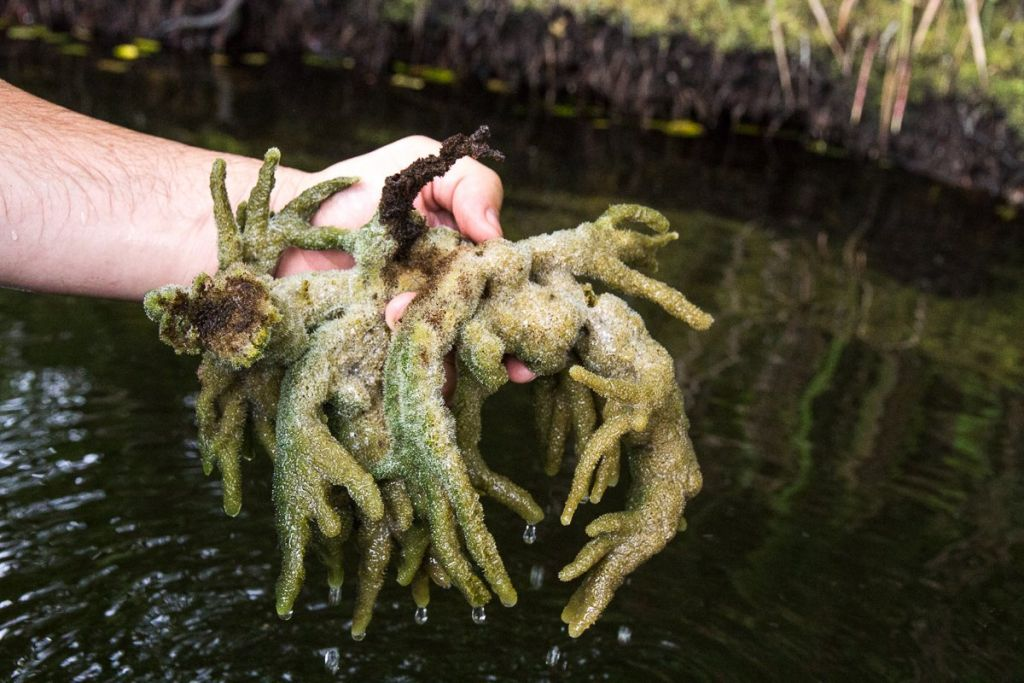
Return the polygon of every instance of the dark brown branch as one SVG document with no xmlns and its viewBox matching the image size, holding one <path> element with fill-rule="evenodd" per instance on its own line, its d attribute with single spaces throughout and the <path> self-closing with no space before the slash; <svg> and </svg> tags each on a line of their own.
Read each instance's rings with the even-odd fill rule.
<svg viewBox="0 0 1024 683">
<path fill-rule="evenodd" d="M 400 260 L 406 256 L 411 246 L 426 230 L 425 220 L 413 210 L 413 202 L 422 188 L 435 178 L 442 176 L 462 157 L 470 157 L 475 159 L 490 158 L 500 161 L 505 158 L 502 153 L 490 147 L 488 143 L 490 132 L 488 126 L 480 126 L 472 135 L 456 134 L 444 140 L 438 154 L 418 159 L 402 171 L 386 179 L 379 208 L 381 221 L 397 244 L 396 258 Z"/>
</svg>

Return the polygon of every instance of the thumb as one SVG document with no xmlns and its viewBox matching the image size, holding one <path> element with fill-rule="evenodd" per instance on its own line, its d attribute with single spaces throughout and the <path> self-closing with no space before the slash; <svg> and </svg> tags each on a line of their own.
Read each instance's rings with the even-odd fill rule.
<svg viewBox="0 0 1024 683">
<path fill-rule="evenodd" d="M 429 210 L 442 210 L 451 212 L 461 233 L 475 242 L 481 242 L 503 236 L 498 216 L 503 199 L 503 188 L 499 175 L 476 160 L 464 158 L 459 160 L 445 176 L 435 180 L 428 186 L 430 191 L 424 193 L 424 205 Z"/>
</svg>

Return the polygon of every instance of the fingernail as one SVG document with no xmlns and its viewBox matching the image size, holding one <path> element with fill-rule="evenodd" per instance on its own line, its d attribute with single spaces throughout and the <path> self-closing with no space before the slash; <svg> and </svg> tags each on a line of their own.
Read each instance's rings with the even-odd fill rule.
<svg viewBox="0 0 1024 683">
<path fill-rule="evenodd" d="M 485 211 L 485 219 L 492 229 L 494 238 L 502 236 L 502 231 L 497 212 L 492 206 Z"/>
</svg>

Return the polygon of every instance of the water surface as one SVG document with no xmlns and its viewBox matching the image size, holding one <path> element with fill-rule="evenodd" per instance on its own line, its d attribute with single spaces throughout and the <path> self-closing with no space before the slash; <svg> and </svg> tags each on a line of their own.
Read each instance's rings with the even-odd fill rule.
<svg viewBox="0 0 1024 683">
<path fill-rule="evenodd" d="M 439 137 L 488 122 L 509 160 L 500 170 L 509 192 L 502 220 L 512 238 L 576 225 L 615 201 L 640 201 L 662 209 L 684 237 L 665 251 L 660 275 L 717 316 L 711 332 L 695 334 L 650 306 L 640 305 L 652 332 L 675 356 L 705 477 L 705 489 L 689 508 L 689 529 L 625 584 L 601 621 L 577 641 L 568 638 L 557 617 L 572 588 L 557 581 L 557 571 L 584 542 L 583 518 L 566 530 L 549 514 L 532 546 L 522 543 L 522 525 L 503 509 L 488 507 L 488 518 L 521 596 L 516 609 L 489 608 L 486 625 L 475 625 L 461 596 L 434 591 L 427 625 L 415 625 L 411 597 L 393 582 L 384 588 L 367 639 L 355 644 L 347 635 L 353 589 L 332 607 L 314 562 L 292 621 L 277 620 L 271 599 L 278 561 L 266 461 L 250 463 L 240 517 L 222 515 L 218 480 L 203 477 L 194 440 L 195 363 L 164 348 L 137 304 L 0 291 L 0 678 L 16 680 L 610 680 L 1009 679 L 1024 676 L 1024 462 L 1024 231 L 1024 226 L 984 200 L 896 173 L 749 137 L 721 135 L 685 140 L 584 119 L 562 119 L 508 100 L 437 87 L 419 91 L 363 84 L 357 75 L 290 64 L 223 68 L 165 57 L 115 66 L 32 44 L 0 43 L 0 77 L 69 107 L 141 130 L 219 149 L 255 154 L 275 143 L 290 163 L 313 169 L 413 132 Z M 515 475 L 551 512 L 568 491 L 567 475 L 549 481 L 540 470 L 527 391 L 511 387 L 488 405 L 484 453 L 496 470 Z M 605 512 L 623 504 L 620 490 L 596 507 Z"/>
</svg>

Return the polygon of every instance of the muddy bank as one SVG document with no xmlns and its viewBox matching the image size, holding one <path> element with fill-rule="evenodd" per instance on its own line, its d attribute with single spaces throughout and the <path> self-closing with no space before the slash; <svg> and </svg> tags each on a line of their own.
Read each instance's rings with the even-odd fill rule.
<svg viewBox="0 0 1024 683">
<path fill-rule="evenodd" d="M 808 48 L 788 56 L 789 78 L 780 78 L 778 57 L 769 51 L 747 50 L 720 51 L 686 32 L 639 36 L 625 23 L 591 17 L 582 20 L 567 10 L 514 10 L 509 0 L 435 0 L 421 3 L 369 2 L 324 3 L 302 0 L 279 4 L 258 0 L 138 0 L 127 13 L 123 2 L 93 1 L 6 0 L 2 15 L 13 22 L 37 22 L 109 42 L 146 35 L 181 50 L 325 55 L 349 58 L 347 64 L 374 80 L 388 78 L 397 62 L 446 68 L 463 85 L 513 93 L 543 106 L 570 105 L 574 112 L 642 121 L 692 119 L 714 132 L 752 123 L 768 134 L 795 133 L 847 149 L 857 155 L 883 159 L 950 184 L 989 192 L 1017 204 L 1024 203 L 1024 139 L 989 100 L 922 94 L 908 103 L 900 133 L 886 136 L 876 107 L 866 106 L 859 123 L 850 123 L 855 79 L 838 77 L 830 56 Z"/>
</svg>

